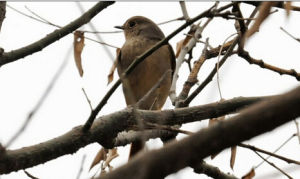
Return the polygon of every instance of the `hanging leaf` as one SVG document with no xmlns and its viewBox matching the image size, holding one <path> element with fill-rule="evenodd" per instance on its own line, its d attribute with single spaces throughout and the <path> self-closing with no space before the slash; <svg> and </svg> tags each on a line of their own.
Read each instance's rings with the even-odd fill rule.
<svg viewBox="0 0 300 179">
<path fill-rule="evenodd" d="M 252 179 L 255 175 L 255 170 L 252 168 L 247 174 L 242 177 L 242 179 Z"/>
<path fill-rule="evenodd" d="M 232 146 L 234 147 L 231 147 L 231 151 L 230 164 L 231 169 L 233 170 L 235 162 L 236 156 L 237 147 L 236 146 Z"/>
<path fill-rule="evenodd" d="M 107 85 L 111 83 L 113 80 L 114 76 L 114 72 L 116 68 L 117 62 L 118 57 L 120 52 L 120 48 L 117 48 L 116 51 L 116 59 L 113 64 L 108 75 L 108 84 Z"/>
<path fill-rule="evenodd" d="M 83 76 L 83 72 L 82 63 L 81 55 L 83 50 L 84 44 L 84 33 L 82 32 L 76 31 L 74 34 L 74 57 L 76 65 L 77 68 L 81 77 Z"/>
<path fill-rule="evenodd" d="M 184 39 L 183 39 L 178 42 L 177 41 L 176 48 L 176 52 L 175 57 L 177 58 L 179 55 L 181 51 L 181 49 L 185 47 L 189 41 L 194 35 L 198 27 L 198 26 L 193 25 L 188 33 Z"/>
<path fill-rule="evenodd" d="M 109 149 L 108 155 L 107 156 L 107 160 L 106 158 L 105 163 L 103 167 L 105 168 L 108 167 L 110 172 L 113 168 L 110 164 L 110 162 L 114 159 L 120 155 L 117 153 L 117 148 L 112 148 L 114 149 Z"/>
<path fill-rule="evenodd" d="M 90 170 L 96 165 L 102 161 L 104 161 L 108 158 L 107 157 L 108 150 L 104 148 L 101 148 L 101 149 L 97 154 L 94 159 L 91 165 L 89 170 Z"/>
<path fill-rule="evenodd" d="M 175 57 L 177 58 L 179 55 L 183 46 L 184 39 L 180 40 L 180 41 L 176 43 L 176 53 Z"/>
</svg>

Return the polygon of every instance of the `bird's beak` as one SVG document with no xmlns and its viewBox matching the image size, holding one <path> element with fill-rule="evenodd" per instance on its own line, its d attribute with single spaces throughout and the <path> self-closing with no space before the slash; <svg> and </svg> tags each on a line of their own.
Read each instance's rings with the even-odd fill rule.
<svg viewBox="0 0 300 179">
<path fill-rule="evenodd" d="M 118 29 L 124 30 L 124 26 L 113 26 Z"/>
</svg>

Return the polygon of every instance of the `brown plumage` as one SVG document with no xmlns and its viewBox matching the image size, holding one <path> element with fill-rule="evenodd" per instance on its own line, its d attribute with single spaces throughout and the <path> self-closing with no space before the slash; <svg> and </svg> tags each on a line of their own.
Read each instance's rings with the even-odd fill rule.
<svg viewBox="0 0 300 179">
<path fill-rule="evenodd" d="M 174 71 L 175 65 L 175 56 L 171 46 L 167 44 L 158 49 L 137 66 L 126 78 L 122 80 L 123 91 L 127 105 L 131 105 L 136 103 L 156 84 L 166 71 L 170 70 Z M 120 51 L 117 61 L 117 66 L 118 74 L 121 75 L 135 59 L 153 46 L 165 37 L 163 33 L 155 23 L 149 19 L 141 16 L 134 16 L 126 21 L 123 26 L 116 26 L 116 28 L 124 29 L 125 38 L 126 40 Z M 170 78 L 164 81 L 155 92 L 156 96 L 152 96 L 138 108 L 140 109 L 151 110 L 160 110 L 164 104 L 168 96 L 172 80 L 172 75 Z M 131 157 L 141 150 L 144 146 L 144 142 L 142 141 L 132 143 L 131 147 L 130 156 Z"/>
</svg>

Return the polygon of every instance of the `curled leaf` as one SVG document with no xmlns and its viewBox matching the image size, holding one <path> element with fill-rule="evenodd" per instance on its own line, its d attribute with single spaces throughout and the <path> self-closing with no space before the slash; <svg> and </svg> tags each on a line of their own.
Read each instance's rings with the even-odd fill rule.
<svg viewBox="0 0 300 179">
<path fill-rule="evenodd" d="M 255 175 L 255 170 L 252 168 L 247 174 L 242 177 L 242 179 L 252 179 Z"/>
<path fill-rule="evenodd" d="M 237 148 L 238 147 L 235 146 L 231 147 L 231 151 L 230 164 L 231 169 L 233 169 L 235 163 L 236 155 Z"/>
<path fill-rule="evenodd" d="M 183 46 L 184 39 L 180 40 L 180 41 L 176 43 L 176 53 L 175 57 L 177 58 L 179 55 Z"/>
<path fill-rule="evenodd" d="M 74 34 L 74 57 L 76 65 L 77 68 L 81 77 L 83 76 L 83 72 L 82 63 L 81 55 L 83 50 L 84 44 L 84 33 L 79 31 L 76 31 Z"/>
<path fill-rule="evenodd" d="M 181 40 L 178 43 L 177 41 L 176 48 L 176 52 L 175 57 L 177 58 L 179 55 L 181 51 L 181 49 L 185 47 L 189 41 L 194 35 L 196 31 L 197 27 L 198 26 L 193 25 L 195 26 L 192 26 L 192 27 L 186 36 L 185 39 Z"/>
<path fill-rule="evenodd" d="M 108 158 L 107 157 L 108 150 L 104 148 L 101 148 L 101 149 L 96 155 L 91 165 L 89 170 L 90 170 L 96 165 L 102 161 L 104 161 Z"/>
<path fill-rule="evenodd" d="M 117 59 L 119 55 L 120 51 L 120 48 L 117 48 L 116 51 L 116 59 L 113 64 L 108 75 L 108 84 L 107 85 L 111 83 L 113 81 L 114 73 L 114 72 L 116 68 L 117 63 Z"/>
<path fill-rule="evenodd" d="M 113 168 L 110 164 L 110 162 L 114 159 L 120 155 L 117 153 L 117 148 L 112 148 L 114 149 L 109 149 L 108 155 L 107 156 L 107 160 L 106 158 L 105 163 L 103 167 L 104 168 L 108 167 L 110 172 Z"/>
</svg>

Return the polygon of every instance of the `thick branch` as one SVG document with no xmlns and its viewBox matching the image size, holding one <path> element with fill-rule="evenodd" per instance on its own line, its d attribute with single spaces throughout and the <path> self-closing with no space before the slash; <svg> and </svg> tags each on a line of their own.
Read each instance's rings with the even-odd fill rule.
<svg viewBox="0 0 300 179">
<path fill-rule="evenodd" d="M 111 1 L 105 1 L 103 2 L 99 2 L 93 7 L 81 16 L 72 22 L 60 29 L 56 30 L 49 34 L 45 37 L 25 47 L 15 50 L 8 52 L 3 53 L 0 57 L 0 66 L 4 65 L 5 64 L 13 62 L 19 59 L 23 58 L 36 52 L 40 51 L 44 48 L 72 32 L 83 25 L 87 23 L 95 16 L 104 9 L 115 2 Z"/>
<path fill-rule="evenodd" d="M 75 127 L 75 128 L 63 135 L 39 144 L 15 150 L 8 150 L 0 152 L 0 174 L 8 173 L 40 164 L 64 155 L 74 153 L 81 148 L 91 143 L 96 142 L 100 143 L 104 148 L 111 148 L 116 145 L 126 145 L 123 143 L 118 143 L 115 139 L 119 132 L 126 130 L 132 127 L 136 122 L 133 116 L 133 111 L 129 108 L 101 117 L 97 120 L 91 129 L 86 133 L 81 130 L 82 126 Z M 155 111 L 137 110 L 139 114 L 146 122 L 167 124 L 171 125 L 175 124 L 179 124 L 221 116 L 230 113 L 234 112 L 241 108 L 259 101 L 271 98 L 269 97 L 256 97 L 244 98 L 240 97 L 235 99 L 205 105 L 173 110 Z"/>
<path fill-rule="evenodd" d="M 109 173 L 100 179 L 112 179 L 116 178 L 129 179 L 135 179 L 144 178 L 142 179 L 162 178 L 183 168 L 198 163 L 204 158 L 214 153 L 216 153 L 228 147 L 239 144 L 240 142 L 251 138 L 274 129 L 279 126 L 300 116 L 300 112 L 299 108 L 300 104 L 300 86 L 290 92 L 273 98 L 268 101 L 263 101 L 244 110 L 237 116 L 225 121 L 221 121 L 208 128 L 201 130 L 195 134 L 178 142 L 171 142 L 164 147 L 158 150 L 154 150 L 144 154 L 140 153 L 125 165 Z"/>
</svg>

